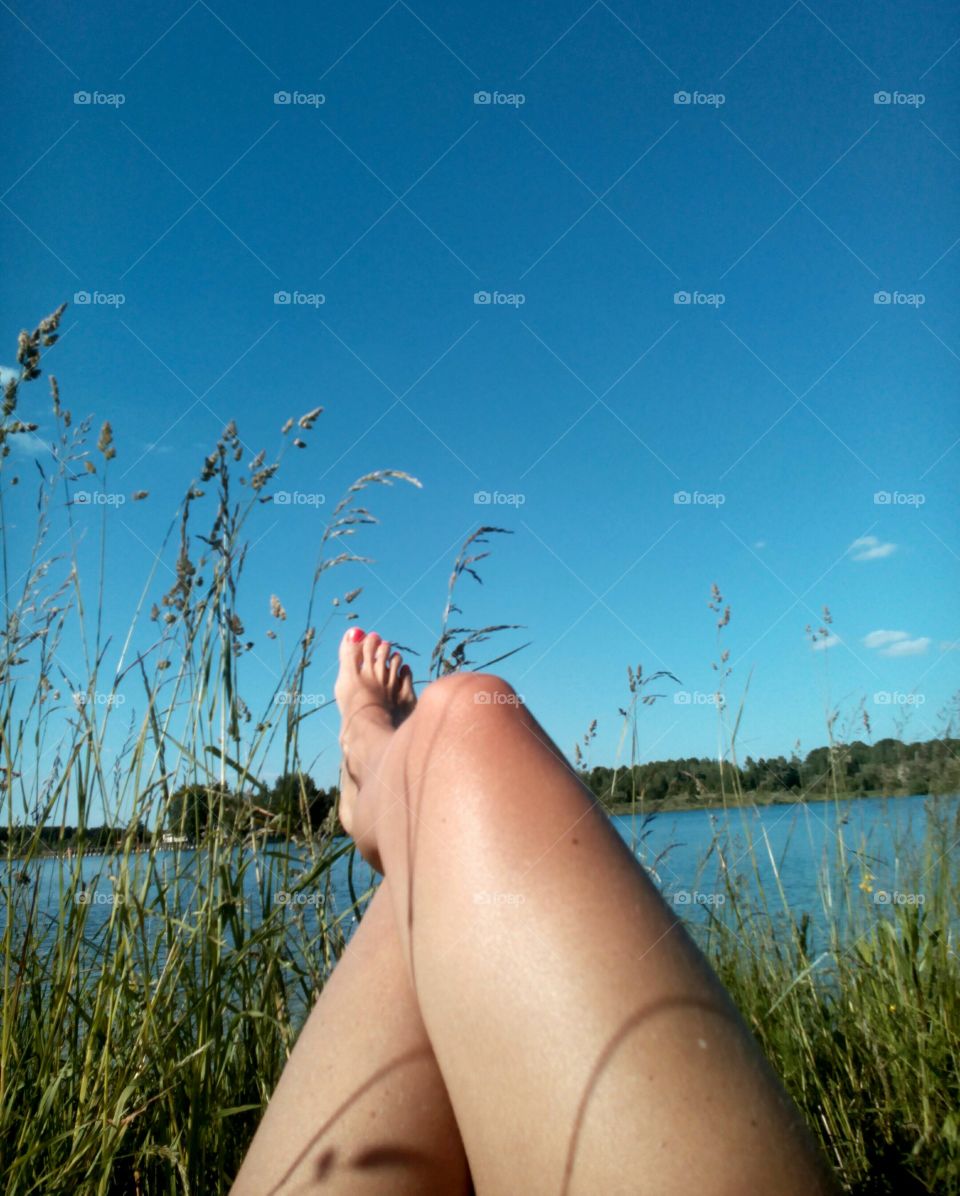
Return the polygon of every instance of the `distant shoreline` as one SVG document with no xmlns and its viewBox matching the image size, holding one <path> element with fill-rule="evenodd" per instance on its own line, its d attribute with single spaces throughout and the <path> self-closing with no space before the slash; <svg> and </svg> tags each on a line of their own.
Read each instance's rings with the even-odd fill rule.
<svg viewBox="0 0 960 1196">
<path fill-rule="evenodd" d="M 754 791 L 739 800 L 732 794 L 725 799 L 716 793 L 693 796 L 685 794 L 654 800 L 639 799 L 635 802 L 622 802 L 609 805 L 599 802 L 603 809 L 614 815 L 623 815 L 641 812 L 649 814 L 660 812 L 681 812 L 752 807 L 786 804 L 819 804 L 835 801 L 847 802 L 865 798 L 877 798 L 884 797 L 894 800 L 907 797 L 949 796 L 950 794 L 919 794 L 903 790 L 895 792 L 860 792 L 843 794 L 815 793 L 804 794 L 788 791 L 777 791 L 759 794 Z"/>
</svg>

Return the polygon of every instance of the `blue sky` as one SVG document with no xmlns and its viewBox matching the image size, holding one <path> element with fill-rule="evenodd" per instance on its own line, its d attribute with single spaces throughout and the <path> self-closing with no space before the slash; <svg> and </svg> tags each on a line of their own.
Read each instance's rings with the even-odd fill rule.
<svg viewBox="0 0 960 1196">
<path fill-rule="evenodd" d="M 283 420 L 324 405 L 308 449 L 285 464 L 280 489 L 326 500 L 261 507 L 240 609 L 257 649 L 244 680 L 253 697 L 272 684 L 269 595 L 277 594 L 298 626 L 326 514 L 353 478 L 377 467 L 407 470 L 424 484 L 375 493 L 379 524 L 359 544 L 377 563 L 338 574 L 324 600 L 360 584 L 359 623 L 430 654 L 457 545 L 482 521 L 511 528 L 462 597 L 468 621 L 525 624 L 501 646 L 533 641 L 504 671 L 566 751 L 597 717 L 596 763 L 614 759 L 628 664 L 675 672 L 690 702 L 666 699 L 643 711 L 643 753 L 652 758 L 715 753 L 714 659 L 713 581 L 730 604 L 731 693 L 751 679 L 740 752 L 766 756 L 823 743 L 825 706 L 852 712 L 864 697 L 877 735 L 933 736 L 957 687 L 958 288 L 958 20 L 938 5 L 772 3 L 656 6 L 617 2 L 455 6 L 426 1 L 265 7 L 182 2 L 136 9 L 120 4 L 2 6 L 9 119 L 3 137 L 1 363 L 12 365 L 16 333 L 68 299 L 64 338 L 48 359 L 73 413 L 112 421 L 118 449 L 107 490 L 151 496 L 109 512 L 107 622 L 120 640 L 178 500 L 230 417 L 251 451 L 276 449 Z M 314 719 L 318 780 L 333 780 L 333 718 Z M 10 513 L 25 553 L 33 484 L 26 472 Z M 803 631 L 828 604 L 834 618 L 827 649 L 815 650 Z M 39 387 L 23 408 L 51 432 Z M 318 666 L 310 684 L 329 694 L 333 673 Z M 169 588 L 168 555 L 150 597 Z"/>
</svg>

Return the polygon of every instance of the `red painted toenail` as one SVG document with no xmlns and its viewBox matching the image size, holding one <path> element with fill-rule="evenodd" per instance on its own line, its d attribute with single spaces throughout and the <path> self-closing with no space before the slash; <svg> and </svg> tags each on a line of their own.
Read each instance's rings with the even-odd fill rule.
<svg viewBox="0 0 960 1196">
<path fill-rule="evenodd" d="M 348 633 L 348 638 L 351 643 L 359 643 L 365 636 L 365 632 L 358 627 L 352 627 Z"/>
</svg>

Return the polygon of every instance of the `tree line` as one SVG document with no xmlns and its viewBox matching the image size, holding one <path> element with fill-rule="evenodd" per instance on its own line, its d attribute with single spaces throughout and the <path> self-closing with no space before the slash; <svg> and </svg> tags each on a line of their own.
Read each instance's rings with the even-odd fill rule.
<svg viewBox="0 0 960 1196">
<path fill-rule="evenodd" d="M 872 745 L 859 741 L 814 749 L 805 756 L 746 757 L 742 765 L 703 757 L 662 760 L 618 768 L 605 766 L 578 769 L 578 775 L 604 806 L 615 807 L 640 799 L 653 806 L 675 802 L 692 805 L 741 794 L 747 800 L 763 801 L 789 795 L 802 797 L 932 794 L 960 791 L 960 739 L 947 738 L 911 743 L 888 737 Z M 13 845 L 20 848 L 36 836 L 47 850 L 60 850 L 83 843 L 86 850 L 104 850 L 126 837 L 133 846 L 147 847 L 157 836 L 171 836 L 185 843 L 200 843 L 213 831 L 241 838 L 253 831 L 277 838 L 299 838 L 326 832 L 343 833 L 335 814 L 338 788 L 321 789 L 309 774 L 298 771 L 283 773 L 272 783 L 238 792 L 218 783 L 190 783 L 177 788 L 165 806 L 165 815 L 153 829 L 140 822 L 132 826 L 14 826 Z M 11 831 L 0 826 L 0 845 L 9 842 Z"/>
<path fill-rule="evenodd" d="M 146 847 L 156 838 L 165 836 L 190 844 L 199 843 L 216 829 L 224 835 L 242 837 L 254 831 L 278 838 L 300 837 L 319 833 L 325 826 L 334 833 L 343 833 L 334 812 L 339 794 L 337 787 L 322 790 L 308 773 L 296 771 L 283 774 L 270 785 L 237 792 L 218 782 L 185 784 L 172 793 L 165 805 L 165 814 L 152 829 L 140 820 L 132 825 L 95 825 L 82 827 L 53 825 L 39 827 L 15 826 L 12 832 L 14 847 L 23 847 L 36 836 L 43 848 L 60 851 L 83 844 L 85 850 L 106 850 L 126 838 L 133 847 Z M 7 827 L 0 827 L 0 844 L 6 844 L 12 835 Z"/>
<path fill-rule="evenodd" d="M 653 804 L 671 799 L 707 799 L 741 792 L 747 800 L 759 800 L 766 795 L 830 796 L 900 795 L 957 792 L 960 788 L 960 740 L 947 738 L 911 743 L 887 737 L 871 745 L 860 741 L 816 748 L 802 758 L 798 754 L 755 759 L 748 755 L 741 765 L 715 759 L 694 757 L 650 762 L 618 769 L 604 766 L 579 769 L 580 778 L 604 805 L 613 806 L 640 798 Z"/>
</svg>

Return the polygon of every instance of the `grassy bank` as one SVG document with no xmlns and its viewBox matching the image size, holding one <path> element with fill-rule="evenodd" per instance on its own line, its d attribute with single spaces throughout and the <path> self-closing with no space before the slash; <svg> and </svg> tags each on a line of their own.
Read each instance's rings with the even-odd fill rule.
<svg viewBox="0 0 960 1196">
<path fill-rule="evenodd" d="M 294 850 L 281 840 L 236 850 L 236 836 L 260 828 L 268 756 L 290 774 L 305 773 L 300 746 L 306 712 L 298 701 L 318 654 L 331 655 L 357 592 L 336 586 L 339 568 L 363 559 L 345 546 L 373 517 L 365 504 L 370 489 L 412 479 L 391 470 L 361 477 L 332 511 L 310 576 L 304 626 L 290 633 L 274 691 L 254 703 L 245 681 L 248 633 L 258 617 L 242 609 L 241 575 L 261 500 L 268 496 L 293 438 L 307 446 L 318 409 L 291 418 L 279 432 L 278 452 L 245 457 L 236 427 L 229 423 L 187 488 L 128 629 L 103 627 L 104 594 L 110 580 L 110 510 L 103 506 L 93 582 L 80 565 L 82 532 L 71 499 L 78 481 L 108 489 L 117 446 L 111 428 L 73 419 L 51 377 L 49 398 L 39 397 L 40 355 L 56 341 L 59 312 L 19 342 L 20 381 L 6 387 L 0 436 L 0 512 L 5 619 L 0 657 L 0 791 L 8 834 L 0 870 L 0 1171 L 10 1194 L 88 1193 L 145 1196 L 222 1192 L 236 1171 L 309 1007 L 339 955 L 368 894 L 357 892 L 339 909 L 331 892 L 331 869 L 345 850 L 329 821 Z M 704 855 L 703 868 L 717 867 L 727 900 L 693 929 L 852 1193 L 956 1192 L 960 1187 L 960 964 L 957 953 L 960 895 L 953 854 L 960 826 L 932 812 L 925 842 L 898 850 L 898 883 L 925 902 L 886 910 L 864 899 L 871 883 L 869 848 L 839 834 L 819 877 L 825 942 L 813 949 L 807 910 L 793 909 L 778 882 L 750 896 L 766 842 L 747 841 L 735 816 Z M 7 454 L 11 438 L 31 435 L 43 400 L 55 423 L 54 453 L 37 486 L 35 542 L 24 563 L 22 522 L 14 546 L 7 513 L 18 458 Z M 170 801 L 185 784 L 244 795 L 247 810 L 221 802 L 211 811 L 204 851 L 171 855 L 140 829 L 170 825 Z M 499 628 L 453 628 L 454 586 L 481 559 L 485 528 L 456 561 L 430 672 L 487 663 L 468 655 Z M 104 824 L 129 828 L 94 858 L 107 903 L 102 911 L 91 903 L 85 831 Z M 23 828 L 68 825 L 78 827 L 70 858 L 40 859 L 48 844 Z M 646 680 L 632 672 L 624 728 L 637 761 Z M 107 752 L 122 692 L 139 694 L 118 754 Z M 732 807 L 747 801 L 732 773 L 721 799 Z M 271 599 L 272 628 L 288 624 L 281 601 Z M 732 763 L 741 711 L 725 733 Z M 161 595 L 160 559 L 169 560 L 173 581 Z M 300 794 L 304 826 L 310 826 L 306 785 Z M 729 623 L 716 593 L 719 632 Z"/>
</svg>

